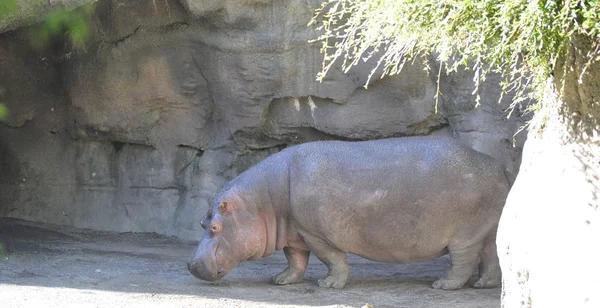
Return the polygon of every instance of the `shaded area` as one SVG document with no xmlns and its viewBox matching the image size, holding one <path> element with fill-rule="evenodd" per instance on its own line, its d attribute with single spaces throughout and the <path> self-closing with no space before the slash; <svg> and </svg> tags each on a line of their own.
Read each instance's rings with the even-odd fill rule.
<svg viewBox="0 0 600 308">
<path fill-rule="evenodd" d="M 435 113 L 435 97 L 438 87 L 437 77 L 424 71 L 421 62 L 406 65 L 402 74 L 371 82 L 368 90 L 363 88 L 374 63 L 364 63 L 347 73 L 335 68 L 321 84 L 314 79 L 322 67 L 323 59 L 319 45 L 308 43 L 319 34 L 307 25 L 321 1 L 265 0 L 232 1 L 136 0 L 99 0 L 87 5 L 87 0 L 20 1 L 31 5 L 20 6 L 18 22 L 8 21 L 11 31 L 0 23 L 0 115 L 7 109 L 0 126 L 0 216 L 106 231 L 152 232 L 192 240 L 203 235 L 198 217 L 205 213 L 209 203 L 225 183 L 266 157 L 290 145 L 319 140 L 368 140 L 399 136 L 438 134 L 451 135 L 473 148 L 501 160 L 515 175 L 518 169 L 524 134 L 517 136 L 517 147 L 512 146 L 513 135 L 526 120 L 518 110 L 508 120 L 503 110 L 511 103 L 508 96 L 498 105 L 500 76 L 490 76 L 481 89 L 481 107 L 475 108 L 472 71 L 464 71 L 439 78 L 439 89 L 442 93 L 439 112 Z M 43 49 L 32 46 L 33 33 L 48 34 Z M 86 42 L 84 49 L 72 45 L 73 34 Z M 83 4 L 69 14 L 64 12 Z"/>
<path fill-rule="evenodd" d="M 157 305 L 229 307 L 235 306 L 260 307 L 279 305 L 308 306 L 362 307 L 366 302 L 378 307 L 499 307 L 500 289 L 478 290 L 466 287 L 457 291 L 431 290 L 430 284 L 445 273 L 451 262 L 445 257 L 422 263 L 403 265 L 376 263 L 350 255 L 351 277 L 344 290 L 321 289 L 315 286 L 316 280 L 327 273 L 325 266 L 312 256 L 304 282 L 287 286 L 276 286 L 268 284 L 269 278 L 286 267 L 286 260 L 281 252 L 261 260 L 243 263 L 218 283 L 208 283 L 196 279 L 187 272 L 185 262 L 195 248 L 194 243 L 154 234 L 100 232 L 0 218 L 0 241 L 6 246 L 6 254 L 0 261 L 0 296 L 9 307 L 40 302 L 50 306 L 67 303 L 121 306 L 147 304 Z"/>
</svg>

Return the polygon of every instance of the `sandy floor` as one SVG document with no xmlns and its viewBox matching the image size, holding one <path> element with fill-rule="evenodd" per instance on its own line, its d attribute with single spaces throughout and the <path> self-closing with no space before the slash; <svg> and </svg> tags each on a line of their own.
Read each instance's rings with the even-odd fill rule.
<svg viewBox="0 0 600 308">
<path fill-rule="evenodd" d="M 468 287 L 455 291 L 432 290 L 430 284 L 445 273 L 451 264 L 447 257 L 417 264 L 399 265 L 372 262 L 355 256 L 350 256 L 351 276 L 344 290 L 320 289 L 315 284 L 316 280 L 326 274 L 325 266 L 312 256 L 304 281 L 295 285 L 275 286 L 268 283 L 270 278 L 286 267 L 286 261 L 282 251 L 261 260 L 243 263 L 218 283 L 210 283 L 197 280 L 187 272 L 186 261 L 195 249 L 194 244 L 152 234 L 123 234 L 82 230 L 0 218 L 0 243 L 4 244 L 5 252 L 0 261 L 0 307 L 146 307 L 150 306 L 171 307 L 363 307 L 367 302 L 374 307 L 417 307 L 482 308 L 499 307 L 500 289 L 478 290 Z"/>
</svg>

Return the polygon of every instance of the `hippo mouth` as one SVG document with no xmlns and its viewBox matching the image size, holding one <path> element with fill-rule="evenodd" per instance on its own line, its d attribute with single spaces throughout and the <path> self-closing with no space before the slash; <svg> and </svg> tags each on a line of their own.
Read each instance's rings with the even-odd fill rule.
<svg viewBox="0 0 600 308">
<path fill-rule="evenodd" d="M 207 247 L 202 248 L 210 248 L 200 253 L 197 252 L 195 256 L 188 263 L 188 271 L 195 277 L 202 280 L 209 281 L 215 281 L 220 279 L 228 273 L 223 270 L 218 261 L 217 256 L 219 245 L 217 242 L 212 250 L 209 243 Z"/>
<path fill-rule="evenodd" d="M 219 253 L 219 251 L 215 249 L 215 259 L 214 259 L 216 263 L 216 274 L 214 275 L 215 279 L 213 281 L 219 280 L 220 279 L 227 275 L 239 262 L 237 262 L 229 258 L 223 252 Z"/>
<path fill-rule="evenodd" d="M 225 276 L 226 274 L 227 273 L 219 272 L 215 273 L 217 274 L 208 275 L 210 276 L 200 275 L 193 271 L 190 271 L 194 277 L 195 277 L 202 280 L 210 282 L 214 282 L 219 280 Z"/>
<path fill-rule="evenodd" d="M 223 270 L 222 265 L 220 265 L 217 254 L 218 254 L 219 244 L 217 244 L 213 258 L 213 259 L 215 263 L 215 273 L 213 273 L 213 280 L 210 281 L 215 281 L 219 280 L 225 276 L 228 272 Z"/>
<path fill-rule="evenodd" d="M 212 282 L 219 280 L 228 274 L 239 262 L 231 259 L 231 256 L 225 252 L 219 250 L 220 246 L 218 242 L 213 244 L 207 243 L 203 250 L 199 253 L 197 253 L 193 259 L 188 262 L 188 271 L 195 277 L 202 280 Z"/>
</svg>

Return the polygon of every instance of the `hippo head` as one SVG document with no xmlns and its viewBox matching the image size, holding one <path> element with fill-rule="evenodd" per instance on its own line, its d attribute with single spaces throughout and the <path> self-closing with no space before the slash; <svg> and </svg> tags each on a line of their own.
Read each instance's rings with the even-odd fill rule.
<svg viewBox="0 0 600 308">
<path fill-rule="evenodd" d="M 188 263 L 188 270 L 197 278 L 208 281 L 214 281 L 219 280 L 244 260 L 256 260 L 264 255 L 266 243 L 266 237 L 265 222 L 261 213 L 254 207 L 250 207 L 240 198 L 230 194 L 229 196 L 215 198 L 211 204 L 207 213 L 201 222 L 205 232 L 193 257 Z"/>
</svg>

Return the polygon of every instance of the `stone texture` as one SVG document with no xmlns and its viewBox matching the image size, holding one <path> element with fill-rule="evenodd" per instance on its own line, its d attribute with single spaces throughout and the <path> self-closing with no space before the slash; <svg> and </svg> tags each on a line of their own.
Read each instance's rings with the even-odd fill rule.
<svg viewBox="0 0 600 308">
<path fill-rule="evenodd" d="M 320 1 L 263 0 L 259 1 L 180 1 L 104 0 L 96 3 L 96 10 L 90 21 L 92 37 L 85 50 L 71 50 L 58 41 L 46 50 L 34 51 L 27 40 L 27 28 L 0 35 L 0 86 L 6 89 L 4 99 L 11 112 L 8 122 L 0 125 L 0 215 L 103 230 L 156 232 L 191 239 L 198 238 L 202 231 L 199 223 L 211 198 L 226 182 L 262 159 L 292 144 L 325 139 L 360 140 L 420 134 L 451 134 L 478 150 L 502 160 L 510 171 L 517 172 L 523 138 L 516 138 L 516 147 L 512 146 L 512 136 L 525 121 L 518 110 L 510 119 L 506 119 L 507 98 L 497 105 L 499 90 L 491 81 L 482 87 L 482 105 L 476 108 L 471 74 L 463 72 L 443 77 L 440 84 L 442 95 L 439 113 L 435 113 L 436 76 L 427 73 L 420 65 L 406 66 L 402 74 L 371 82 L 367 90 L 363 87 L 372 67 L 370 63 L 362 64 L 346 73 L 333 69 L 321 84 L 315 80 L 323 62 L 318 46 L 307 42 L 317 33 L 306 25 Z"/>
<path fill-rule="evenodd" d="M 472 73 L 463 70 L 449 75 L 442 75 L 440 82 L 440 90 L 442 94 L 442 100 L 441 108 L 454 132 L 454 137 L 469 145 L 476 150 L 487 154 L 503 162 L 508 170 L 516 176 L 521 162 L 521 150 L 527 136 L 525 131 L 521 131 L 525 122 L 530 119 L 531 114 L 525 114 L 526 104 L 517 105 L 509 118 L 509 107 L 513 97 L 509 94 L 505 94 L 502 101 L 498 103 L 501 96 L 501 89 L 497 86 L 502 79 L 497 75 L 490 75 L 482 85 L 478 94 L 481 99 L 478 106 L 473 94 L 474 88 L 472 80 Z"/>
</svg>

